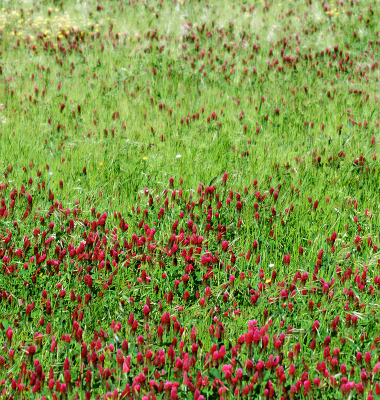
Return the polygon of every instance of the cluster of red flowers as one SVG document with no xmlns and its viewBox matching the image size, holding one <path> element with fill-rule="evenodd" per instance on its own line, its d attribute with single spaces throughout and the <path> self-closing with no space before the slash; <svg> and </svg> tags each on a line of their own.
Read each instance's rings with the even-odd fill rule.
<svg viewBox="0 0 380 400">
<path fill-rule="evenodd" d="M 7 377 L 2 381 L 3 395 L 13 398 L 12 392 L 30 392 L 54 398 L 79 398 L 79 392 L 84 390 L 85 398 L 157 398 L 161 392 L 171 399 L 181 398 L 189 391 L 195 399 L 203 399 L 216 392 L 221 398 L 254 396 L 293 398 L 297 395 L 338 390 L 346 397 L 351 393 L 372 395 L 380 393 L 380 387 L 376 380 L 380 365 L 377 315 L 370 305 L 380 289 L 380 277 L 372 275 L 377 248 L 372 238 L 365 239 L 358 234 L 370 216 L 352 222 L 352 228 L 341 232 L 334 230 L 321 249 L 309 243 L 281 256 L 270 250 L 271 241 L 277 248 L 287 242 L 280 237 L 296 212 L 305 212 L 312 218 L 324 218 L 323 209 L 315 207 L 311 210 L 307 199 L 301 203 L 299 191 L 293 190 L 293 200 L 282 195 L 290 189 L 284 184 L 259 188 L 257 180 L 251 189 L 245 188 L 244 194 L 228 189 L 228 177 L 225 173 L 219 185 L 206 186 L 199 184 L 195 197 L 177 186 L 171 177 L 168 187 L 153 198 L 155 190 L 145 188 L 138 204 L 126 220 L 118 211 L 111 216 L 91 209 L 92 218 L 86 220 L 79 202 L 72 208 L 64 208 L 50 192 L 51 205 L 45 215 L 41 209 L 32 217 L 36 193 L 2 187 L 1 214 L 4 221 L 14 221 L 1 236 L 2 282 L 2 304 L 6 311 L 0 327 L 5 332 L 0 366 Z M 239 241 L 245 228 L 257 233 L 257 237 L 248 245 Z M 21 232 L 34 225 L 31 236 Z M 366 257 L 370 265 L 357 266 Z M 355 201 L 355 210 L 359 216 L 360 205 Z M 24 222 L 16 222 L 22 214 Z"/>
</svg>

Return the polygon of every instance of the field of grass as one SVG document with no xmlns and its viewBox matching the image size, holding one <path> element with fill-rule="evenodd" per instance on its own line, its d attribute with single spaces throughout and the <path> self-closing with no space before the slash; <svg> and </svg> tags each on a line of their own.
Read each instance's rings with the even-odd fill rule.
<svg viewBox="0 0 380 400">
<path fill-rule="evenodd" d="M 0 1 L 0 399 L 168 399 L 380 399 L 380 296 L 379 131 L 380 5 L 375 1 L 274 1 L 82 0 Z"/>
</svg>

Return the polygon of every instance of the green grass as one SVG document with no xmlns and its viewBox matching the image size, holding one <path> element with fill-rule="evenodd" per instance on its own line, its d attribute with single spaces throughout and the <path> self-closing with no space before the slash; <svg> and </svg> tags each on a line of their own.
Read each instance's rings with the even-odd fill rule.
<svg viewBox="0 0 380 400">
<path fill-rule="evenodd" d="M 379 61 L 378 4 L 374 2 L 314 2 L 288 1 L 280 3 L 146 1 L 138 2 L 102 1 L 22 2 L 17 0 L 0 5 L 0 198 L 0 240 L 1 334 L 4 362 L 0 359 L 1 397 L 7 398 L 98 398 L 117 389 L 119 398 L 176 398 L 176 390 L 162 388 L 166 381 L 178 382 L 178 398 L 281 398 L 344 398 L 350 381 L 356 384 L 349 396 L 364 396 L 380 397 L 375 366 L 378 361 L 379 258 L 379 164 L 376 156 L 379 145 Z M 238 338 L 253 330 L 252 319 L 269 337 L 269 346 L 250 347 Z M 193 326 L 197 332 L 198 353 L 190 363 L 191 386 L 176 359 L 191 360 Z M 157 333 L 164 312 L 179 320 L 178 330 L 172 325 L 162 336 Z M 48 390 L 50 367 L 61 384 L 68 368 L 67 393 L 58 386 Z M 268 362 L 269 356 L 277 357 L 275 370 L 267 367 L 261 384 L 258 361 Z M 224 344 L 226 357 L 208 365 L 205 354 L 212 355 Z M 98 362 L 80 356 L 84 343 L 97 354 Z M 121 349 L 132 365 L 116 362 L 116 351 Z M 324 354 L 326 336 L 331 335 L 331 358 Z M 357 361 L 357 352 L 372 354 L 372 361 Z M 137 378 L 143 371 L 147 379 L 136 392 Z M 211 384 L 197 385 L 198 370 Z M 176 349 L 174 363 L 168 361 L 170 344 Z M 161 365 L 155 354 L 162 349 L 167 357 Z M 131 311 L 138 322 L 137 331 L 128 321 Z M 79 337 L 72 325 L 76 319 L 83 332 Z M 297 367 L 294 380 L 288 373 L 292 362 Z M 301 345 L 300 356 L 292 358 L 296 343 Z M 37 345 L 35 357 L 27 354 L 33 342 Z M 235 366 L 243 370 L 243 379 L 235 378 Z M 346 321 L 347 315 L 358 315 L 358 323 Z M 144 359 L 150 349 L 157 364 Z M 231 366 L 233 381 L 226 375 L 224 366 Z M 19 373 L 25 360 L 30 375 Z M 281 332 L 285 334 L 279 348 L 274 345 Z M 86 370 L 92 371 L 92 380 L 86 385 Z M 31 361 L 38 359 L 45 377 Z M 219 337 L 212 332 L 212 325 L 223 331 Z M 323 360 L 329 373 L 317 370 Z M 96 348 L 99 330 L 106 333 Z M 144 317 L 143 306 L 149 304 L 150 314 Z M 149 380 L 155 380 L 160 389 L 149 387 Z M 340 317 L 336 330 L 331 324 L 336 316 Z M 347 380 L 341 370 L 341 364 L 347 365 Z M 42 389 L 31 377 L 35 370 Z M 51 300 L 52 314 L 46 308 L 47 298 Z M 8 328 L 14 330 L 11 342 L 7 337 Z M 228 251 L 223 251 L 222 241 L 228 241 Z M 253 360 L 252 373 L 245 363 Z M 107 212 L 105 227 L 100 219 Z M 311 329 L 317 319 L 320 329 Z M 71 335 L 69 344 L 61 336 Z M 41 331 L 42 341 L 33 337 Z M 329 239 L 337 232 L 335 244 Z M 217 391 L 226 386 L 227 394 Z"/>
</svg>

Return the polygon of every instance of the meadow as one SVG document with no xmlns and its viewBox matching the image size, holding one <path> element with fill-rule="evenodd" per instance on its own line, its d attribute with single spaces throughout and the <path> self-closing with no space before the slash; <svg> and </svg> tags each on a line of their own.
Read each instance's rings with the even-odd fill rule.
<svg viewBox="0 0 380 400">
<path fill-rule="evenodd" d="M 3 0 L 0 4 L 0 399 L 135 399 L 139 400 L 168 399 L 380 399 L 380 311 L 379 119 L 380 5 L 375 1 L 274 1 L 82 0 Z"/>
</svg>

